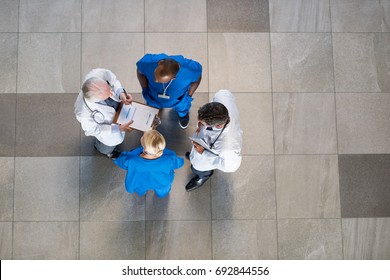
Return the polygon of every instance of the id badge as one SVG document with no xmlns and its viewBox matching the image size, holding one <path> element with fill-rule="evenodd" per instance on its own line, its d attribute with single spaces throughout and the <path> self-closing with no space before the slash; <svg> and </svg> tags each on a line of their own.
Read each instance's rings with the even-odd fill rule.
<svg viewBox="0 0 390 280">
<path fill-rule="evenodd" d="M 166 94 L 159 93 L 158 96 L 160 98 L 166 99 L 170 99 L 170 96 L 168 95 L 164 95 Z"/>
</svg>

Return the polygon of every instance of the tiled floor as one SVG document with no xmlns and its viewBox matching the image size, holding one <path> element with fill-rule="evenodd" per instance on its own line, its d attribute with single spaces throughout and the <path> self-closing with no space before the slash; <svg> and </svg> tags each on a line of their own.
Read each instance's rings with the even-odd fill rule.
<svg viewBox="0 0 390 280">
<path fill-rule="evenodd" d="M 239 0 L 0 0 L 0 259 L 390 259 L 390 0 Z M 136 99 L 142 101 L 134 63 L 147 52 L 178 54 L 197 60 L 204 66 L 203 79 L 193 103 L 190 127 L 184 131 L 178 127 L 175 112 L 164 110 L 160 130 L 167 138 L 168 146 L 182 156 L 191 147 L 188 138 L 194 131 L 197 108 L 207 102 L 214 92 L 222 88 L 230 89 L 236 95 L 244 134 L 242 167 L 234 174 L 217 172 L 203 188 L 187 194 L 183 187 L 191 176 L 188 161 L 178 170 L 170 197 L 159 199 L 149 192 L 145 198 L 127 194 L 123 186 L 125 173 L 108 160 L 96 154 L 92 146 L 93 139 L 85 137 L 73 114 L 73 105 L 83 77 L 93 67 L 104 67 L 112 70 Z M 129 150 L 139 145 L 140 132 L 132 132 L 121 147 Z"/>
</svg>

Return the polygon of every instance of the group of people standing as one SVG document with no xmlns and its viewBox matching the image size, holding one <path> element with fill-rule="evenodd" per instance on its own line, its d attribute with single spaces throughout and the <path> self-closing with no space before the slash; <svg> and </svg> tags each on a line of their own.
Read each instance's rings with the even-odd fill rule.
<svg viewBox="0 0 390 280">
<path fill-rule="evenodd" d="M 133 121 L 123 124 L 114 124 L 113 120 L 120 103 L 128 104 L 132 103 L 132 97 L 122 86 L 120 82 L 110 70 L 100 68 L 91 70 L 86 76 L 79 94 L 75 103 L 75 115 L 86 135 L 95 137 L 94 148 L 109 158 L 113 159 L 116 164 L 127 171 L 125 186 L 128 192 L 143 195 L 149 190 L 153 190 L 159 198 L 165 197 L 170 191 L 174 176 L 174 170 L 183 166 L 184 159 L 176 156 L 175 152 L 166 148 L 165 137 L 155 129 L 144 132 L 140 140 L 142 146 L 127 152 L 122 152 L 116 147 L 124 141 L 125 133 L 133 130 L 130 126 Z M 229 90 L 220 90 L 214 96 L 211 102 L 204 105 L 198 110 L 198 120 L 191 151 L 186 153 L 185 157 L 191 161 L 191 170 L 195 174 L 185 187 L 188 192 L 200 187 L 212 176 L 215 169 L 227 172 L 234 172 L 239 168 L 241 161 L 242 131 L 239 124 L 239 115 L 234 96 Z M 147 54 L 136 63 L 137 69 L 137 75 L 146 104 L 158 108 L 172 108 L 178 114 L 178 123 L 183 130 L 189 126 L 189 113 L 193 96 L 201 81 L 202 75 L 202 68 L 201 64 L 193 60 L 185 58 L 181 55 L 169 56 L 165 54 Z"/>
</svg>

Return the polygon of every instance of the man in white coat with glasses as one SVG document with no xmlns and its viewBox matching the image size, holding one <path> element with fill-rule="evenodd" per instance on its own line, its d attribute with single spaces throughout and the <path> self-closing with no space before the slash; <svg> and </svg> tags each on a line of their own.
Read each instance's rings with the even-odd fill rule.
<svg viewBox="0 0 390 280">
<path fill-rule="evenodd" d="M 129 105 L 132 100 L 131 95 L 126 93 L 120 82 L 110 70 L 104 69 L 92 69 L 86 76 L 79 94 L 75 103 L 75 114 L 77 119 L 81 124 L 86 136 L 95 136 L 95 148 L 101 153 L 112 159 L 116 158 L 120 155 L 120 151 L 115 147 L 124 141 L 125 132 L 133 130 L 129 127 L 131 121 L 125 124 L 118 125 L 113 123 L 114 116 L 121 102 Z"/>
</svg>

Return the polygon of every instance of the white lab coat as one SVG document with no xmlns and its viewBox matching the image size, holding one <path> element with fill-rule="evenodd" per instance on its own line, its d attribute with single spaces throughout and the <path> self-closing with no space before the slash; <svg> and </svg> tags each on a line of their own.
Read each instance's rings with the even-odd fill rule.
<svg viewBox="0 0 390 280">
<path fill-rule="evenodd" d="M 112 123 L 114 117 L 116 112 L 115 109 L 109 106 L 93 102 L 90 102 L 84 99 L 81 89 L 80 92 L 75 103 L 75 114 L 77 119 L 81 124 L 86 136 L 95 136 L 99 141 L 108 146 L 115 146 L 123 142 L 125 136 L 125 132 L 121 132 L 118 125 Z M 114 95 L 112 99 L 120 103 L 120 95 L 123 91 L 123 87 L 114 74 L 110 70 L 104 69 L 94 69 L 88 73 L 84 81 L 93 77 L 98 77 L 105 81 L 108 80 L 113 87 Z M 93 120 L 91 111 L 98 110 L 104 115 L 104 121 L 101 125 Z M 87 103 L 91 110 L 90 111 L 83 101 Z"/>
<path fill-rule="evenodd" d="M 218 169 L 224 172 L 233 172 L 237 170 L 241 163 L 242 131 L 239 122 L 239 114 L 238 109 L 235 103 L 235 97 L 229 90 L 220 90 L 213 97 L 212 102 L 218 102 L 223 104 L 228 109 L 230 121 L 218 139 L 214 144 L 214 148 L 212 150 L 215 154 L 212 153 L 206 150 L 201 154 L 195 151 L 193 146 L 190 156 L 191 163 L 196 170 L 203 171 Z M 212 144 L 222 130 L 212 130 L 214 131 L 206 130 L 206 126 L 202 126 L 197 137 L 205 140 L 207 144 Z"/>
</svg>

